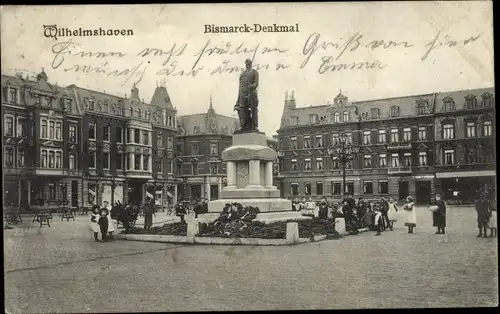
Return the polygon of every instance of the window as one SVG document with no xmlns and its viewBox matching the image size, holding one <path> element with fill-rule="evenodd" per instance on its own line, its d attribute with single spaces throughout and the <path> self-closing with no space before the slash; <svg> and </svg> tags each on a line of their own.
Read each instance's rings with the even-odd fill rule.
<svg viewBox="0 0 500 314">
<path fill-rule="evenodd" d="M 493 99 L 492 94 L 488 93 L 486 93 L 482 95 L 482 107 L 483 107 L 487 108 L 492 107 L 493 103 Z"/>
<path fill-rule="evenodd" d="M 419 158 L 418 165 L 421 166 L 427 166 L 427 153 L 425 152 L 419 152 Z"/>
<path fill-rule="evenodd" d="M 49 121 L 49 137 L 50 139 L 54 139 L 55 133 L 55 122 L 53 121 Z"/>
<path fill-rule="evenodd" d="M 364 168 L 372 168 L 372 156 L 370 155 L 365 155 L 364 158 Z"/>
<path fill-rule="evenodd" d="M 199 153 L 199 149 L 198 144 L 197 142 L 193 142 L 192 144 L 191 142 L 191 149 L 192 155 L 198 155 Z"/>
<path fill-rule="evenodd" d="M 56 187 L 54 183 L 50 183 L 48 184 L 49 196 L 49 200 L 53 201 L 56 200 Z"/>
<path fill-rule="evenodd" d="M 107 112 L 109 112 L 109 103 L 108 105 L 107 101 L 105 101 L 103 102 L 102 111 Z"/>
<path fill-rule="evenodd" d="M 47 168 L 48 163 L 47 160 L 48 162 L 48 158 L 47 151 L 46 150 L 42 150 L 41 157 L 41 163 L 43 168 Z"/>
<path fill-rule="evenodd" d="M 290 139 L 291 149 L 297 149 L 297 138 L 295 137 L 291 137 Z"/>
<path fill-rule="evenodd" d="M 137 116 L 138 118 L 142 118 L 142 113 L 141 109 L 137 109 Z"/>
<path fill-rule="evenodd" d="M 467 146 L 465 149 L 465 155 L 466 163 L 470 164 L 475 163 L 477 162 L 478 158 L 478 152 L 476 148 L 474 147 Z"/>
<path fill-rule="evenodd" d="M 14 118 L 9 116 L 6 116 L 5 119 L 5 124 L 4 128 L 5 136 L 14 136 Z"/>
<path fill-rule="evenodd" d="M 347 182 L 346 185 L 345 190 L 346 190 L 345 192 L 350 195 L 354 195 L 354 183 L 352 182 Z"/>
<path fill-rule="evenodd" d="M 76 170 L 76 159 L 74 154 L 70 154 L 69 157 L 69 169 L 72 170 Z"/>
<path fill-rule="evenodd" d="M 192 163 L 192 173 L 193 175 L 197 175 L 198 173 L 198 164 L 196 163 Z"/>
<path fill-rule="evenodd" d="M 172 126 L 172 118 L 173 117 L 169 116 L 167 118 L 167 126 Z"/>
<path fill-rule="evenodd" d="M 363 184 L 363 193 L 366 194 L 373 194 L 373 182 L 369 181 L 364 181 Z"/>
<path fill-rule="evenodd" d="M 129 116 L 132 117 L 133 117 L 133 111 L 134 113 L 133 107 L 129 107 Z"/>
<path fill-rule="evenodd" d="M 444 164 L 447 165 L 451 165 L 455 164 L 455 153 L 454 149 L 445 149 L 444 152 Z"/>
<path fill-rule="evenodd" d="M 404 128 L 403 131 L 403 141 L 406 142 L 410 142 L 411 140 L 411 128 Z"/>
<path fill-rule="evenodd" d="M 172 160 L 170 160 L 168 166 L 168 174 L 173 174 L 174 166 L 174 164 Z"/>
<path fill-rule="evenodd" d="M 348 132 L 350 133 L 345 133 L 346 135 L 346 143 L 351 144 L 352 144 L 352 133 Z"/>
<path fill-rule="evenodd" d="M 455 110 L 455 103 L 453 99 L 449 97 L 445 97 L 443 100 L 444 107 L 444 111 L 451 111 Z"/>
<path fill-rule="evenodd" d="M 94 99 L 90 98 L 89 100 L 88 98 L 89 108 L 91 110 L 95 110 L 95 103 Z"/>
<path fill-rule="evenodd" d="M 69 127 L 69 141 L 72 143 L 77 143 L 77 125 L 75 124 L 70 124 Z"/>
<path fill-rule="evenodd" d="M 323 182 L 317 182 L 316 185 L 316 195 L 323 195 Z"/>
<path fill-rule="evenodd" d="M 311 148 L 311 140 L 309 136 L 305 136 L 304 139 L 304 148 L 307 149 Z"/>
<path fill-rule="evenodd" d="M 157 138 L 156 142 L 157 142 L 156 144 L 157 148 L 162 148 L 163 146 L 163 137 L 161 132 L 160 132 L 158 133 L 157 134 Z"/>
<path fill-rule="evenodd" d="M 17 119 L 17 137 L 26 137 L 27 135 L 27 121 L 23 119 L 19 119 L 18 121 Z"/>
<path fill-rule="evenodd" d="M 385 144 L 387 140 L 386 137 L 386 130 L 379 130 L 378 133 L 378 143 L 383 144 L 384 142 Z"/>
<path fill-rule="evenodd" d="M 103 141 L 110 141 L 110 136 L 109 131 L 110 133 L 110 127 L 108 126 L 104 126 L 103 129 Z"/>
<path fill-rule="evenodd" d="M 176 174 L 179 176 L 183 175 L 182 174 L 182 163 L 178 162 L 176 164 Z"/>
<path fill-rule="evenodd" d="M 24 151 L 23 149 L 18 149 L 17 156 L 17 167 L 24 167 L 25 156 Z"/>
<path fill-rule="evenodd" d="M 483 124 L 483 136 L 492 136 L 492 121 L 484 121 Z"/>
<path fill-rule="evenodd" d="M 395 168 L 399 167 L 399 155 L 397 154 L 392 154 L 391 157 L 391 167 Z"/>
<path fill-rule="evenodd" d="M 378 119 L 379 117 L 379 109 L 377 108 L 371 108 L 370 111 L 372 120 L 373 119 Z"/>
<path fill-rule="evenodd" d="M 11 147 L 7 147 L 9 148 L 5 148 L 5 166 L 8 167 L 13 167 L 14 165 L 14 149 Z"/>
<path fill-rule="evenodd" d="M 318 115 L 314 114 L 312 114 L 309 116 L 310 120 L 310 124 L 313 124 L 317 123 L 318 119 Z"/>
<path fill-rule="evenodd" d="M 299 118 L 296 116 L 291 116 L 293 117 L 290 117 L 292 127 L 293 126 L 295 126 L 299 124 Z"/>
<path fill-rule="evenodd" d="M 477 100 L 476 96 L 472 95 L 469 95 L 465 97 L 466 101 L 466 108 L 469 109 L 475 109 L 477 106 Z"/>
<path fill-rule="evenodd" d="M 167 136 L 167 148 L 168 150 L 172 150 L 173 146 L 173 137 L 169 136 L 168 138 Z"/>
<path fill-rule="evenodd" d="M 454 124 L 450 124 L 452 123 L 448 124 L 444 124 L 443 127 L 443 136 L 442 134 L 443 139 L 454 139 L 455 136 L 454 131 Z"/>
<path fill-rule="evenodd" d="M 89 168 L 96 168 L 96 152 L 94 151 L 90 151 L 89 154 Z"/>
<path fill-rule="evenodd" d="M 134 129 L 134 139 L 133 143 L 140 144 L 140 137 L 141 131 L 138 129 Z"/>
<path fill-rule="evenodd" d="M 53 151 L 49 151 L 49 168 L 55 168 L 55 152 Z"/>
<path fill-rule="evenodd" d="M 151 171 L 151 169 L 149 169 L 149 160 L 150 156 L 148 155 L 143 155 L 143 170 L 146 171 Z"/>
<path fill-rule="evenodd" d="M 17 89 L 11 87 L 9 88 L 10 90 L 10 100 L 12 103 L 16 103 L 17 105 Z"/>
<path fill-rule="evenodd" d="M 88 138 L 91 139 L 95 140 L 96 138 L 96 129 L 95 129 L 96 127 L 95 123 L 89 123 L 89 131 Z"/>
<path fill-rule="evenodd" d="M 333 165 L 332 163 L 333 169 L 339 169 L 340 167 L 340 163 L 338 157 L 334 157 L 332 161 Z"/>
<path fill-rule="evenodd" d="M 147 110 L 145 113 L 145 118 L 146 120 L 150 120 L 151 116 L 151 114 L 150 110 Z"/>
<path fill-rule="evenodd" d="M 336 112 L 335 111 L 334 118 L 334 123 L 340 123 L 340 113 Z"/>
<path fill-rule="evenodd" d="M 391 129 L 391 143 L 398 143 L 399 141 L 399 130 L 397 129 Z"/>
<path fill-rule="evenodd" d="M 470 138 L 475 137 L 476 137 L 476 122 L 470 121 L 466 123 L 466 137 Z"/>
<path fill-rule="evenodd" d="M 417 110 L 419 115 L 427 114 L 426 113 L 426 105 L 423 103 L 419 103 L 421 104 L 418 104 Z"/>
<path fill-rule="evenodd" d="M 388 182 L 386 181 L 379 181 L 379 194 L 388 194 Z"/>
<path fill-rule="evenodd" d="M 379 157 L 379 167 L 386 167 L 387 165 L 387 159 L 386 154 L 380 154 Z"/>
<path fill-rule="evenodd" d="M 61 140 L 62 125 L 61 122 L 57 122 L 56 124 L 55 135 L 57 140 Z"/>
<path fill-rule="evenodd" d="M 141 160 L 142 155 L 140 154 L 135 154 L 134 159 L 134 170 L 141 170 L 141 165 L 142 167 L 141 162 L 143 160 Z"/>
<path fill-rule="evenodd" d="M 142 144 L 145 145 L 150 145 L 149 138 L 149 133 L 151 132 L 147 131 L 143 131 L 142 134 Z"/>
<path fill-rule="evenodd" d="M 339 144 L 340 142 L 339 134 L 332 134 L 332 144 L 335 145 Z"/>
<path fill-rule="evenodd" d="M 307 171 L 311 171 L 312 169 L 311 161 L 308 157 L 306 160 L 305 158 L 305 163 L 304 170 Z"/>
<path fill-rule="evenodd" d="M 349 122 L 350 118 L 349 116 L 349 112 L 347 111 L 346 110 L 343 114 L 343 122 Z"/>
<path fill-rule="evenodd" d="M 390 109 L 390 117 L 399 117 L 400 111 L 398 106 L 392 106 Z"/>
<path fill-rule="evenodd" d="M 298 185 L 299 187 L 298 183 L 291 183 L 291 192 L 292 196 L 298 196 L 299 192 L 298 194 Z"/>
<path fill-rule="evenodd" d="M 218 147 L 217 143 L 211 143 L 210 146 L 210 154 L 213 155 L 218 155 L 218 149 L 217 145 Z"/>
<path fill-rule="evenodd" d="M 323 147 L 323 136 L 321 135 L 317 135 L 316 138 L 316 147 L 319 148 Z"/>
<path fill-rule="evenodd" d="M 297 161 L 296 159 L 292 159 L 291 162 L 291 170 L 293 171 L 297 171 L 298 169 L 297 165 Z"/>
<path fill-rule="evenodd" d="M 306 182 L 305 185 L 305 195 L 311 195 L 311 184 L 310 182 Z"/>
<path fill-rule="evenodd" d="M 47 120 L 41 120 L 41 137 L 43 138 L 47 138 Z"/>
<path fill-rule="evenodd" d="M 403 158 L 404 165 L 407 167 L 410 167 L 412 162 L 412 157 L 411 153 L 404 153 Z"/>
<path fill-rule="evenodd" d="M 120 153 L 119 152 L 116 156 L 115 164 L 116 170 L 123 170 L 124 160 L 124 154 Z"/>
<path fill-rule="evenodd" d="M 104 169 L 108 170 L 110 167 L 110 156 L 109 152 L 104 152 L 103 155 L 103 169 Z"/>
<path fill-rule="evenodd" d="M 371 141 L 371 131 L 364 131 L 363 134 L 363 144 L 365 145 L 369 145 Z"/>
<path fill-rule="evenodd" d="M 332 193 L 334 195 L 340 195 L 341 193 L 341 183 L 333 182 L 332 183 L 332 190 L 333 188 Z"/>
<path fill-rule="evenodd" d="M 62 168 L 62 152 L 56 152 L 55 157 L 55 168 L 59 168 L 58 169 Z"/>
<path fill-rule="evenodd" d="M 418 129 L 418 140 L 426 140 L 426 126 L 419 126 Z"/>
<path fill-rule="evenodd" d="M 123 128 L 121 127 L 116 127 L 116 142 L 119 143 L 123 143 Z"/>
<path fill-rule="evenodd" d="M 323 159 L 321 158 L 316 158 L 316 170 L 318 171 L 322 171 L 323 169 Z"/>
<path fill-rule="evenodd" d="M 177 143 L 177 153 L 179 156 L 183 156 L 184 154 L 184 143 Z"/>
<path fill-rule="evenodd" d="M 210 167 L 211 174 L 218 174 L 218 163 L 212 163 L 211 162 Z"/>
</svg>

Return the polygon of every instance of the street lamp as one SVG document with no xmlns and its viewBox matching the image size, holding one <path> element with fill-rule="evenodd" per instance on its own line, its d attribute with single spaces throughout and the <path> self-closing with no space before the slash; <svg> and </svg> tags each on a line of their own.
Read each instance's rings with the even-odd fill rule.
<svg viewBox="0 0 500 314">
<path fill-rule="evenodd" d="M 347 135 L 343 132 L 339 132 L 338 142 L 333 145 L 327 149 L 327 152 L 330 157 L 332 161 L 336 159 L 340 162 L 342 169 L 342 196 L 345 196 L 346 190 L 346 164 L 354 159 L 354 158 L 359 152 L 359 147 L 352 146 L 352 143 L 347 141 Z"/>
</svg>

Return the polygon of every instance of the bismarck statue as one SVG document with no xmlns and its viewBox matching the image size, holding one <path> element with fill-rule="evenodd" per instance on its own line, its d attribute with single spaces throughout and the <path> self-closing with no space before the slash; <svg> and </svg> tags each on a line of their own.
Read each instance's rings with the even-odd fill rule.
<svg viewBox="0 0 500 314">
<path fill-rule="evenodd" d="M 246 58 L 245 63 L 246 69 L 240 74 L 239 81 L 239 89 L 237 101 L 233 109 L 238 112 L 240 128 L 237 132 L 245 132 L 258 131 L 258 99 L 257 88 L 259 84 L 259 77 L 258 72 L 254 69 L 252 69 L 252 61 Z"/>
</svg>

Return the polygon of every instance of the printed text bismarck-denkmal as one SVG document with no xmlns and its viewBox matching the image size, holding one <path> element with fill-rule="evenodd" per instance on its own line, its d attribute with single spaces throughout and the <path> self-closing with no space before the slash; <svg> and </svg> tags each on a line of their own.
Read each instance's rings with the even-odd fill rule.
<svg viewBox="0 0 500 314">
<path fill-rule="evenodd" d="M 210 34 L 219 33 L 248 33 L 255 32 L 253 33 L 267 32 L 271 33 L 286 32 L 299 32 L 299 24 L 298 23 L 294 24 L 287 25 L 273 24 L 269 25 L 255 24 L 229 25 L 204 24 L 204 33 L 212 33 Z"/>
</svg>

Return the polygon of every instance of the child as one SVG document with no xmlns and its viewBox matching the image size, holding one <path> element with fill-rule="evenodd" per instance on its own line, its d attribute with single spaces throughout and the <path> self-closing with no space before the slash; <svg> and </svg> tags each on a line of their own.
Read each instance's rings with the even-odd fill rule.
<svg viewBox="0 0 500 314">
<path fill-rule="evenodd" d="M 490 236 L 492 237 L 496 236 L 497 222 L 497 218 L 496 205 L 491 211 L 490 218 L 488 223 L 488 227 L 490 230 Z"/>
<path fill-rule="evenodd" d="M 105 242 L 107 237 L 108 228 L 109 224 L 108 217 L 109 212 L 108 211 L 106 208 L 102 208 L 100 214 L 100 216 L 98 222 L 102 236 L 102 241 Z"/>
<path fill-rule="evenodd" d="M 99 215 L 99 208 L 96 204 L 92 207 L 91 220 L 89 227 L 90 231 L 93 232 L 95 241 L 99 243 L 98 234 L 100 232 L 100 228 L 98 223 Z"/>
<path fill-rule="evenodd" d="M 374 225 L 376 232 L 377 230 L 376 236 L 380 236 L 381 235 L 381 231 L 383 224 L 383 215 L 379 205 L 378 204 L 374 206 Z"/>
<path fill-rule="evenodd" d="M 416 213 L 415 211 L 413 198 L 409 195 L 406 199 L 406 203 L 403 208 L 405 211 L 405 224 L 408 228 L 408 232 L 409 234 L 413 234 L 414 233 L 414 229 L 416 226 Z"/>
</svg>

